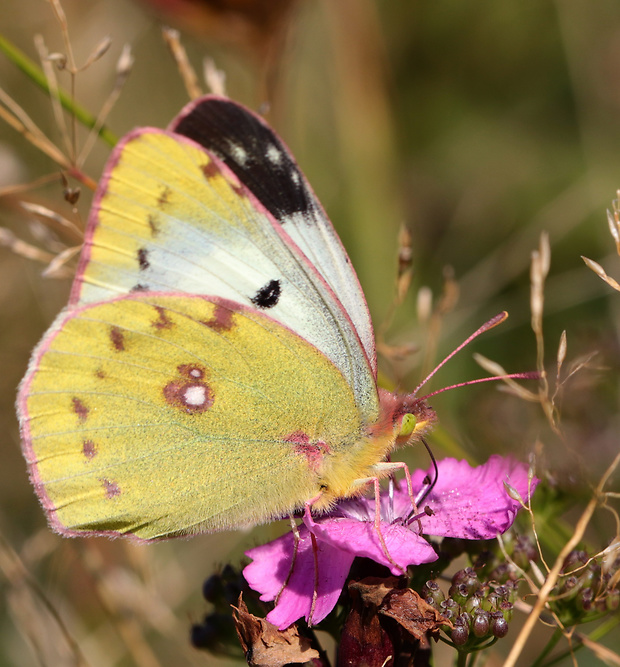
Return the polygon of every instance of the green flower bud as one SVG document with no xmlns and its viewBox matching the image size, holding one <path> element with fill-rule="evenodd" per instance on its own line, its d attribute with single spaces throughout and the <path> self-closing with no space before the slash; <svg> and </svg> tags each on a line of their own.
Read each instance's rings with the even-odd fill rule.
<svg viewBox="0 0 620 667">
<path fill-rule="evenodd" d="M 422 589 L 422 596 L 432 601 L 428 603 L 436 607 L 439 607 L 440 603 L 445 600 L 445 596 L 443 592 L 439 586 L 436 582 L 432 580 L 428 580 L 425 584 Z"/>
<path fill-rule="evenodd" d="M 504 600 L 500 602 L 499 609 L 502 613 L 505 620 L 509 623 L 512 618 L 514 606 L 511 602 Z"/>
<path fill-rule="evenodd" d="M 464 610 L 469 613 L 474 612 L 479 609 L 484 595 L 483 591 L 480 589 L 472 594 L 467 601 L 464 606 Z"/>
<path fill-rule="evenodd" d="M 453 600 L 460 606 L 462 606 L 466 604 L 469 598 L 469 591 L 466 584 L 462 583 L 456 586 L 452 586 L 449 592 Z"/>
<path fill-rule="evenodd" d="M 482 601 L 481 607 L 487 611 L 492 612 L 497 611 L 500 599 L 493 591 Z"/>
</svg>

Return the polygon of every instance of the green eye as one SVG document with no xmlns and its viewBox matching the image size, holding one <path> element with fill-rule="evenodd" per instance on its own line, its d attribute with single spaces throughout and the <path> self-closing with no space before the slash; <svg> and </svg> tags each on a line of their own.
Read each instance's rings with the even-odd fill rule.
<svg viewBox="0 0 620 667">
<path fill-rule="evenodd" d="M 399 436 L 407 436 L 411 434 L 414 430 L 416 426 L 417 422 L 417 418 L 412 413 L 408 413 L 403 416 Z"/>
</svg>

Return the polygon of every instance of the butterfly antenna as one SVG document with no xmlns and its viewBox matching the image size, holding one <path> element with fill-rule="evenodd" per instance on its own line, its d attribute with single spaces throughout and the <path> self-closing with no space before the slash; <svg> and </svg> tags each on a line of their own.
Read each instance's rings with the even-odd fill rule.
<svg viewBox="0 0 620 667">
<path fill-rule="evenodd" d="M 437 371 L 441 368 L 456 354 L 481 334 L 491 329 L 505 321 L 509 315 L 505 310 L 489 320 L 473 333 L 438 364 L 414 390 L 413 395 L 417 395 L 418 391 L 434 376 Z M 471 384 L 472 382 L 455 385 L 451 388 L 462 386 L 466 384 Z M 484 381 L 499 378 L 485 378 Z M 430 393 L 428 396 L 435 395 Z"/>
<path fill-rule="evenodd" d="M 462 387 L 485 382 L 510 379 L 540 379 L 540 373 L 536 371 L 529 372 L 515 373 L 503 375 L 485 377 L 454 384 L 434 391 L 419 398 L 426 399 L 449 390 Z"/>
</svg>

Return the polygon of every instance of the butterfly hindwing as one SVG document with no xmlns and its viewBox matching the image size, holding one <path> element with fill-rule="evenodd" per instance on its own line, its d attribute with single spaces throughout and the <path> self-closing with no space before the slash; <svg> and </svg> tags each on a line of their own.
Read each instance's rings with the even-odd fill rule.
<svg viewBox="0 0 620 667">
<path fill-rule="evenodd" d="M 321 491 L 315 464 L 329 449 L 330 454 L 346 451 L 362 439 L 365 425 L 350 387 L 336 367 L 317 349 L 264 314 L 224 300 L 184 295 L 135 294 L 63 312 L 38 347 L 22 385 L 18 406 L 31 477 L 54 526 L 61 532 L 130 533 L 144 540 L 249 525 L 287 514 Z"/>
<path fill-rule="evenodd" d="M 353 389 L 364 417 L 369 421 L 377 417 L 378 403 L 373 371 L 348 314 L 321 276 L 256 198 L 221 161 L 190 140 L 164 131 L 145 129 L 130 134 L 114 152 L 92 212 L 79 271 L 72 293 L 72 304 L 96 302 L 130 292 L 183 292 L 221 297 L 263 311 L 307 340 L 330 359 L 343 374 Z"/>
</svg>

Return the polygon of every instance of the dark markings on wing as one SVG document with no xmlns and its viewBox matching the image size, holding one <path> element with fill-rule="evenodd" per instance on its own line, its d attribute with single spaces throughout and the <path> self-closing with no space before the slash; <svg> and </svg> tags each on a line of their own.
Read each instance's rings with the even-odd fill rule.
<svg viewBox="0 0 620 667">
<path fill-rule="evenodd" d="M 112 326 L 109 332 L 109 336 L 113 347 L 117 352 L 121 352 L 125 350 L 125 345 L 124 336 L 122 330 L 118 327 Z"/>
<path fill-rule="evenodd" d="M 253 297 L 251 297 L 251 301 L 258 307 L 264 309 L 272 308 L 278 303 L 281 293 L 281 285 L 280 280 L 272 280 L 259 289 Z"/>
<path fill-rule="evenodd" d="M 148 250 L 144 248 L 139 248 L 137 252 L 137 257 L 140 270 L 145 270 L 150 267 L 150 263 L 148 257 Z"/>
<path fill-rule="evenodd" d="M 279 222 L 285 222 L 286 217 L 295 213 L 307 214 L 315 209 L 314 198 L 297 164 L 275 133 L 257 116 L 236 104 L 223 99 L 208 99 L 201 102 L 185 116 L 179 119 L 171 130 L 195 141 L 221 159 Z"/>
</svg>

